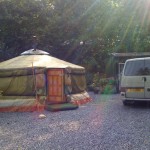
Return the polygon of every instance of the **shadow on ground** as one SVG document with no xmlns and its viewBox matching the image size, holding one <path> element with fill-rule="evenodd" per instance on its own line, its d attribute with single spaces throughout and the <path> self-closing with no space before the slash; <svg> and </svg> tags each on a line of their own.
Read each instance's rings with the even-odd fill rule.
<svg viewBox="0 0 150 150">
<path fill-rule="evenodd" d="M 138 102 L 134 102 L 127 105 L 126 107 L 139 108 L 141 108 L 146 109 L 144 108 L 150 109 L 150 102 L 144 102 L 140 101 Z"/>
</svg>

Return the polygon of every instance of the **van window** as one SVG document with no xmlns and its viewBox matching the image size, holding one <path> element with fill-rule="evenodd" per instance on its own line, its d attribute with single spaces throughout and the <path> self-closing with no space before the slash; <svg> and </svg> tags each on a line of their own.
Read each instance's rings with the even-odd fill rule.
<svg viewBox="0 0 150 150">
<path fill-rule="evenodd" d="M 127 76 L 138 76 L 146 74 L 145 73 L 144 69 L 145 71 L 144 67 L 145 69 L 144 64 L 144 60 L 137 60 L 135 61 L 128 61 L 125 66 L 124 75 Z"/>
<path fill-rule="evenodd" d="M 150 60 L 145 60 L 145 73 L 144 71 L 145 75 L 150 75 Z"/>
</svg>

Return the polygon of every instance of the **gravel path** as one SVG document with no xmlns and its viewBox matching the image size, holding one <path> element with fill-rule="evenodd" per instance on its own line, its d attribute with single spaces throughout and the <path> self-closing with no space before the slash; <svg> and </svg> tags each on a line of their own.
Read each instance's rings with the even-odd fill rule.
<svg viewBox="0 0 150 150">
<path fill-rule="evenodd" d="M 150 150 L 150 107 L 144 106 L 135 106 L 133 107 L 129 106 L 127 107 L 123 106 L 119 95 L 95 95 L 90 93 L 93 98 L 93 101 L 85 105 L 80 106 L 79 109 L 67 111 L 53 112 L 43 111 L 47 118 L 43 119 L 38 119 L 39 113 L 35 112 L 19 113 L 20 112 L 12 113 L 0 113 L 0 150 Z"/>
</svg>

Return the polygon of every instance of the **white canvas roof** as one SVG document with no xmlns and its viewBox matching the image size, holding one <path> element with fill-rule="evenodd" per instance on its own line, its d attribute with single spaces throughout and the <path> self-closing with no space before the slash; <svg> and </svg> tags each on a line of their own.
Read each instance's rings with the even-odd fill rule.
<svg viewBox="0 0 150 150">
<path fill-rule="evenodd" d="M 21 56 L 16 57 L 0 63 L 0 70 L 10 69 L 14 69 L 31 68 L 32 66 L 36 67 L 53 68 L 70 68 L 79 69 L 83 70 L 85 68 L 78 65 L 73 64 L 59 59 L 48 55 L 48 53 L 40 50 L 39 53 L 37 51 L 33 51 L 33 53 L 32 54 L 32 49 L 21 54 Z"/>
</svg>

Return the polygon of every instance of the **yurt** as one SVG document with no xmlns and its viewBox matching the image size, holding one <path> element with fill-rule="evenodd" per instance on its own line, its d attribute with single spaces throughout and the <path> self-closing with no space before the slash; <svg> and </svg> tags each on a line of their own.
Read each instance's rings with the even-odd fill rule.
<svg viewBox="0 0 150 150">
<path fill-rule="evenodd" d="M 56 58 L 49 55 L 49 53 L 36 49 L 37 50 L 31 49 L 24 52 L 19 56 L 6 61 L 0 63 L 0 112 L 25 111 L 33 111 L 44 108 L 48 110 L 56 109 L 63 109 L 67 108 L 68 109 L 77 107 L 81 104 L 85 103 L 91 100 L 90 97 L 86 91 L 85 68 L 62 60 Z"/>
</svg>

